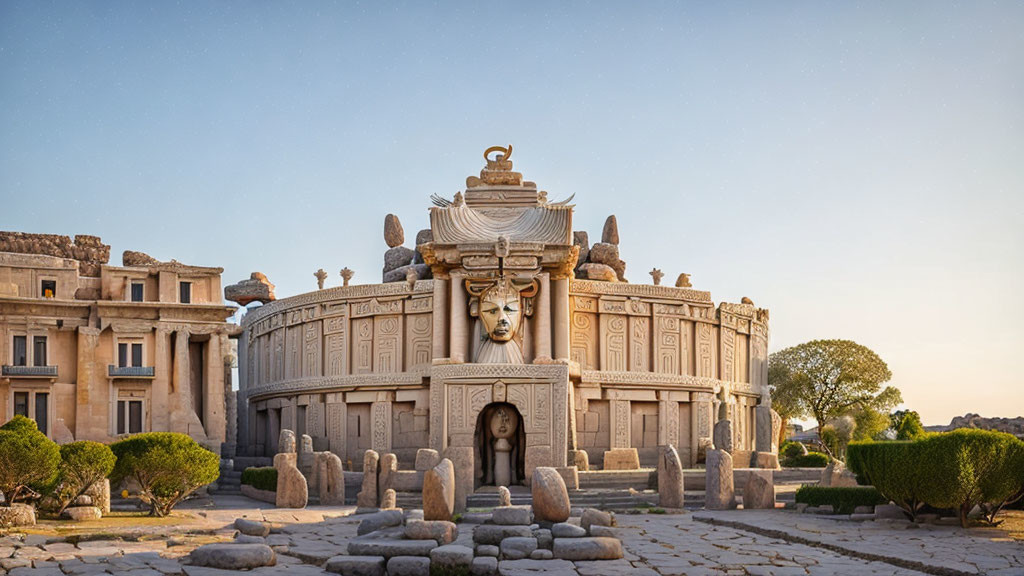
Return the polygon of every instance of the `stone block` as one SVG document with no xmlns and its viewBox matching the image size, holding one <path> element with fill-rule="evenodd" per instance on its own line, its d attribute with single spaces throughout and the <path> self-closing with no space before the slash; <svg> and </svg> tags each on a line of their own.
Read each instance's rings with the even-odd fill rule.
<svg viewBox="0 0 1024 576">
<path fill-rule="evenodd" d="M 555 469 L 550 467 L 537 467 L 533 473 L 531 487 L 532 500 L 535 519 L 539 522 L 564 522 L 570 515 L 570 504 L 565 482 Z"/>
<path fill-rule="evenodd" d="M 91 497 L 94 505 L 100 508 L 102 513 L 106 515 L 110 513 L 110 502 L 111 498 L 110 491 L 110 483 L 109 479 L 104 479 L 95 483 L 86 490 L 85 494 Z"/>
<path fill-rule="evenodd" d="M 237 518 L 234 523 L 234 528 L 243 534 L 252 536 L 265 537 L 269 535 L 270 531 L 269 526 L 262 522 L 254 521 L 242 518 Z"/>
<path fill-rule="evenodd" d="M 324 569 L 329 572 L 341 574 L 348 576 L 385 576 L 386 572 L 386 559 L 382 556 L 360 556 L 340 555 L 330 558 L 326 563 Z"/>
<path fill-rule="evenodd" d="M 455 523 L 448 521 L 442 521 L 408 520 L 404 529 L 404 534 L 407 539 L 414 540 L 432 540 L 436 541 L 438 545 L 445 545 L 454 542 L 458 536 L 458 528 Z"/>
<path fill-rule="evenodd" d="M 341 460 L 338 456 L 330 452 L 316 452 L 316 459 L 317 475 L 319 479 L 318 486 L 320 505 L 326 506 L 343 505 L 345 501 L 345 483 Z"/>
<path fill-rule="evenodd" d="M 193 550 L 189 556 L 189 560 L 192 565 L 231 570 L 241 570 L 276 565 L 276 555 L 270 547 L 264 544 L 213 543 L 201 546 Z"/>
<path fill-rule="evenodd" d="M 420 471 L 426 471 L 432 469 L 440 463 L 441 459 L 439 453 L 435 450 L 427 448 L 422 448 L 417 451 L 415 461 L 415 470 Z"/>
<path fill-rule="evenodd" d="M 570 465 L 576 467 L 578 471 L 589 471 L 589 454 L 584 450 L 569 450 L 567 459 Z"/>
<path fill-rule="evenodd" d="M 755 452 L 755 460 L 754 464 L 756 468 L 775 470 L 780 468 L 778 456 L 776 453 L 768 452 Z"/>
<path fill-rule="evenodd" d="M 636 470 L 640 469 L 640 465 L 638 453 L 636 448 L 616 448 L 604 452 L 604 461 L 603 470 Z"/>
<path fill-rule="evenodd" d="M 430 572 L 430 561 L 429 557 L 410 556 L 396 556 L 387 560 L 386 567 L 388 576 L 429 576 Z"/>
<path fill-rule="evenodd" d="M 733 430 L 732 421 L 728 419 L 724 419 L 718 421 L 715 425 L 713 431 L 713 440 L 714 448 L 718 450 L 723 450 L 731 454 L 733 451 Z"/>
<path fill-rule="evenodd" d="M 587 533 L 586 529 L 576 525 L 563 522 L 553 524 L 550 530 L 552 535 L 555 539 L 562 538 L 578 538 L 585 537 Z"/>
<path fill-rule="evenodd" d="M 275 505 L 280 508 L 305 508 L 308 502 L 308 486 L 305 478 L 295 464 L 294 454 L 277 454 L 286 458 L 275 458 L 275 467 L 278 473 Z"/>
<path fill-rule="evenodd" d="M 497 525 L 518 525 L 527 526 L 531 524 L 531 508 L 528 504 L 524 506 L 507 506 L 495 508 L 492 513 L 492 522 Z"/>
<path fill-rule="evenodd" d="M 398 463 L 397 456 L 393 453 L 385 453 L 380 458 L 378 476 L 378 498 L 383 497 L 384 492 L 388 489 L 394 488 L 393 484 L 398 468 Z"/>
<path fill-rule="evenodd" d="M 717 510 L 732 509 L 736 507 L 734 488 L 733 468 L 731 455 L 723 450 L 708 450 L 706 458 L 705 503 L 705 508 L 711 510 Z"/>
<path fill-rule="evenodd" d="M 579 490 L 579 479 L 578 468 L 575 466 L 567 466 L 565 467 L 556 467 L 557 471 L 562 478 L 568 490 Z"/>
<path fill-rule="evenodd" d="M 363 515 L 357 529 L 357 535 L 363 535 L 385 528 L 395 526 L 401 526 L 404 520 L 403 514 L 401 510 L 383 510 L 374 513 Z"/>
<path fill-rule="evenodd" d="M 496 576 L 498 573 L 498 560 L 496 557 L 488 556 L 482 556 L 476 557 L 472 560 L 470 571 L 471 576 Z"/>
<path fill-rule="evenodd" d="M 69 519 L 75 521 L 79 521 L 98 520 L 102 518 L 102 513 L 99 507 L 93 506 L 78 506 L 74 507 L 68 507 L 60 515 L 62 519 Z"/>
<path fill-rule="evenodd" d="M 444 573 L 456 572 L 460 572 L 468 568 L 472 562 L 473 558 L 473 549 L 466 546 L 451 544 L 443 546 L 436 547 L 429 552 L 432 567 L 435 566 Z"/>
<path fill-rule="evenodd" d="M 511 537 L 503 540 L 500 545 L 501 557 L 505 559 L 516 560 L 529 557 L 532 552 L 538 548 L 538 543 L 536 538 L 530 537 Z"/>
<path fill-rule="evenodd" d="M 508 526 L 483 524 L 476 527 L 473 533 L 473 539 L 474 543 L 484 545 L 499 545 L 502 540 L 509 537 L 530 537 L 533 533 L 529 526 Z"/>
<path fill-rule="evenodd" d="M 435 541 L 431 540 L 380 539 L 370 539 L 360 540 L 356 539 L 349 542 L 347 548 L 348 554 L 352 556 L 381 556 L 387 558 L 398 556 L 429 556 L 432 550 L 436 549 L 437 545 Z"/>
<path fill-rule="evenodd" d="M 598 526 L 610 527 L 615 525 L 615 520 L 611 513 L 592 508 L 589 508 L 583 511 L 580 520 L 580 525 L 586 532 L 591 532 L 593 527 Z"/>
<path fill-rule="evenodd" d="M 363 480 L 361 490 L 357 496 L 357 506 L 361 508 L 375 508 L 379 505 L 378 486 L 378 474 L 379 456 L 377 452 L 373 450 L 368 450 L 364 453 L 363 472 Z"/>
<path fill-rule="evenodd" d="M 623 551 L 621 541 L 615 538 L 599 537 L 586 537 L 582 538 L 555 538 L 552 551 L 554 558 L 574 561 L 597 560 L 611 560 L 623 558 Z"/>
<path fill-rule="evenodd" d="M 36 519 L 35 510 L 32 506 L 20 503 L 15 503 L 8 506 L 0 506 L 0 528 L 9 528 L 23 526 L 32 526 L 36 524 Z"/>
<path fill-rule="evenodd" d="M 743 494 L 743 505 L 744 509 L 775 509 L 775 494 L 773 478 L 773 472 L 762 470 L 751 470 L 748 475 Z"/>
<path fill-rule="evenodd" d="M 477 545 L 475 551 L 476 556 L 485 556 L 498 557 L 500 553 L 500 547 L 493 545 Z"/>
<path fill-rule="evenodd" d="M 682 509 L 684 505 L 684 489 L 683 466 L 677 451 L 671 444 L 663 449 L 658 461 L 657 470 L 659 501 L 660 507 L 672 509 Z"/>
<path fill-rule="evenodd" d="M 453 515 L 455 507 L 455 471 L 452 461 L 446 458 L 436 466 L 425 473 L 422 493 L 424 520 L 439 520 L 450 521 Z"/>
</svg>

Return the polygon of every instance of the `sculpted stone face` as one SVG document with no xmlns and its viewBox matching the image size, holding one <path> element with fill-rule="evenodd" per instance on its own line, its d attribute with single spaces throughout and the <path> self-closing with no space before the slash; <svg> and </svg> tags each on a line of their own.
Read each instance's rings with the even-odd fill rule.
<svg viewBox="0 0 1024 576">
<path fill-rule="evenodd" d="M 522 315 L 519 291 L 506 282 L 500 282 L 484 291 L 480 296 L 480 302 L 479 315 L 484 329 L 492 341 L 505 342 L 512 339 L 519 327 Z"/>
</svg>

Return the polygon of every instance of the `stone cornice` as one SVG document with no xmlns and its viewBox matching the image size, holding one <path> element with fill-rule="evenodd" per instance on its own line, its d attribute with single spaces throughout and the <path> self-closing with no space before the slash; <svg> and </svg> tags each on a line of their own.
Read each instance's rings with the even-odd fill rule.
<svg viewBox="0 0 1024 576">
<path fill-rule="evenodd" d="M 410 291 L 407 282 L 394 282 L 390 283 L 357 285 L 328 288 L 277 300 L 259 307 L 248 312 L 242 321 L 245 328 L 266 317 L 292 308 L 328 302 L 342 301 L 378 297 L 404 297 L 412 295 L 427 295 L 433 293 L 433 280 L 418 280 L 415 284 L 414 290 Z"/>
<path fill-rule="evenodd" d="M 417 386 L 424 385 L 423 380 L 429 375 L 425 371 L 419 371 L 396 373 L 366 374 L 329 377 L 304 378 L 270 383 L 248 389 L 246 394 L 250 400 L 261 396 L 315 392 L 321 392 L 329 390 L 349 388 L 375 388 L 382 387 L 387 388 Z"/>
<path fill-rule="evenodd" d="M 662 387 L 667 386 L 677 386 L 681 388 L 704 390 L 714 390 L 719 388 L 724 384 L 734 393 L 740 394 L 757 395 L 750 383 L 726 382 L 713 378 L 684 375 L 666 374 L 653 372 L 582 370 L 581 375 L 581 382 L 589 384 L 637 386 L 645 387 L 650 386 Z"/>
<path fill-rule="evenodd" d="M 713 304 L 710 292 L 675 287 L 611 282 L 603 282 L 587 280 L 571 280 L 570 294 L 588 295 L 592 294 L 641 297 L 678 301 L 708 306 Z"/>
</svg>

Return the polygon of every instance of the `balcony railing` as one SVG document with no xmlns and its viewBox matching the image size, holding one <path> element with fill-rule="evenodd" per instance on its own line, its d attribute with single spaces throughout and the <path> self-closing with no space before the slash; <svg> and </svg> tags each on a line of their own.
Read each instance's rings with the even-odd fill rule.
<svg viewBox="0 0 1024 576">
<path fill-rule="evenodd" d="M 154 378 L 154 367 L 120 367 L 113 365 L 108 365 L 108 376 L 111 378 Z"/>
<path fill-rule="evenodd" d="M 27 377 L 50 378 L 56 378 L 58 374 L 58 368 L 56 365 L 50 366 L 30 366 L 2 365 L 2 375 L 6 377 Z"/>
</svg>

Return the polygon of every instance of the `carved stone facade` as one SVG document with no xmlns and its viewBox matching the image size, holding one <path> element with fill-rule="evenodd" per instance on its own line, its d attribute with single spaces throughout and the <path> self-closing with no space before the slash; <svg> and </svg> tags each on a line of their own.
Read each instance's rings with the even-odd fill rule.
<svg viewBox="0 0 1024 576">
<path fill-rule="evenodd" d="M 241 376 L 240 437 L 250 455 L 273 454 L 279 429 L 288 422 L 341 457 L 347 469 L 359 469 L 365 449 L 397 453 L 402 468 L 413 468 L 416 448 L 431 447 L 454 462 L 458 500 L 494 476 L 490 467 L 497 457 L 502 477 L 528 479 L 536 466 L 567 467 L 569 451 L 584 450 L 598 469 L 607 450 L 636 448 L 642 465 L 653 467 L 663 446 L 675 445 L 684 465 L 695 466 L 711 439 L 723 389 L 735 423 L 734 458 L 749 458 L 755 447 L 755 406 L 769 403 L 767 388 L 768 312 L 747 304 L 714 304 L 709 293 L 691 288 L 575 279 L 580 247 L 573 242 L 572 204 L 548 202 L 546 194 L 511 169 L 510 148 L 487 160 L 487 167 L 451 200 L 435 196 L 430 214 L 431 230 L 416 248 L 432 279 L 329 288 L 271 302 L 247 313 L 240 344 Z M 482 422 L 498 413 L 503 421 Z"/>
</svg>

